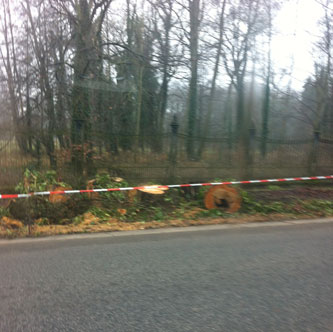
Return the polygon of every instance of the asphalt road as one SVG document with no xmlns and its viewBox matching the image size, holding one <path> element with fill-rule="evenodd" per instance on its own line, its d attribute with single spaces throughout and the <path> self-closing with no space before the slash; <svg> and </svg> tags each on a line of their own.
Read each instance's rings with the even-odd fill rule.
<svg viewBox="0 0 333 332">
<path fill-rule="evenodd" d="M 226 228 L 189 232 L 117 236 L 108 236 L 78 239 L 16 242 L 0 242 L 0 332 L 75 331 L 229 331 L 312 331 L 316 332 L 333 331 L 333 223 L 318 224 L 260 227 Z"/>
</svg>

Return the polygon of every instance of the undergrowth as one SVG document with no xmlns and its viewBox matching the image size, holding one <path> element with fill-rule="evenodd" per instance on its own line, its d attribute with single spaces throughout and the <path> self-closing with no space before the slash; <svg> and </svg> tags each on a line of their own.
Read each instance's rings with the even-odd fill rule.
<svg viewBox="0 0 333 332">
<path fill-rule="evenodd" d="M 252 214 L 259 213 L 263 214 L 276 213 L 283 213 L 290 212 L 286 210 L 288 210 L 288 206 L 285 204 L 281 202 L 276 201 L 278 202 L 265 203 L 254 201 L 251 197 L 247 191 L 241 190 L 242 204 L 241 212 L 246 213 Z"/>
<path fill-rule="evenodd" d="M 0 208 L 0 218 L 6 216 L 7 218 L 10 214 L 7 208 L 1 207 Z"/>
<path fill-rule="evenodd" d="M 57 180 L 57 176 L 56 171 L 51 170 L 44 173 L 39 172 L 35 170 L 25 169 L 23 177 L 23 181 L 19 182 L 15 188 L 15 191 L 19 193 L 25 193 L 32 192 L 45 191 L 53 187 L 69 187 L 69 185 L 63 182 Z"/>
<path fill-rule="evenodd" d="M 87 221 L 87 216 L 94 216 L 90 224 L 103 223 L 108 224 L 111 220 L 130 223 L 135 222 L 140 222 L 144 223 L 150 221 L 164 222 L 168 220 L 179 219 L 219 218 L 238 217 L 242 218 L 248 215 L 261 215 L 268 216 L 272 214 L 277 214 L 321 216 L 333 216 L 333 201 L 315 199 L 307 200 L 295 200 L 287 203 L 278 201 L 272 202 L 264 202 L 256 201 L 252 198 L 250 193 L 237 187 L 242 199 L 242 206 L 238 213 L 231 214 L 222 209 L 206 210 L 204 206 L 204 198 L 207 191 L 211 187 L 200 187 L 198 188 L 177 188 L 168 190 L 162 195 L 153 195 L 138 192 L 130 194 L 126 191 L 106 192 L 68 196 L 62 201 L 55 203 L 51 203 L 48 196 L 12 201 L 9 208 L 0 207 L 0 219 L 5 216 L 22 220 L 25 224 L 29 224 L 26 218 L 27 214 L 33 223 L 40 226 L 48 226 L 53 224 L 64 225 L 79 225 Z M 16 187 L 17 192 L 25 193 L 35 191 L 43 191 L 60 186 L 65 188 L 71 185 L 59 181 L 54 170 L 43 173 L 32 170 L 25 170 L 23 179 Z M 112 177 L 106 173 L 96 175 L 95 179 L 89 181 L 95 189 L 102 188 L 114 188 L 127 187 L 130 185 L 125 180 Z M 270 186 L 270 190 L 278 190 L 277 186 Z M 221 179 L 215 179 L 211 182 L 222 182 Z M 232 181 L 229 179 L 224 179 L 223 181 Z"/>
<path fill-rule="evenodd" d="M 295 200 L 289 203 L 279 202 L 279 201 L 268 203 L 264 202 L 260 202 L 254 201 L 251 197 L 249 193 L 243 190 L 241 193 L 243 203 L 242 206 L 241 212 L 251 214 L 255 214 L 257 213 L 267 215 L 273 213 L 281 213 L 296 214 L 307 214 L 317 216 L 329 216 L 333 215 L 333 202 L 329 200 L 316 199 L 306 200 Z"/>
<path fill-rule="evenodd" d="M 103 174 L 97 174 L 95 180 L 93 184 L 95 189 L 112 188 L 116 188 L 127 187 L 129 186 L 128 182 L 120 178 L 117 178 L 118 181 L 115 181 L 115 178 L 111 177 L 110 175 L 106 173 L 101 173 Z M 116 203 L 124 203 L 126 200 L 127 196 L 125 192 L 123 191 L 116 191 L 114 192 L 105 192 L 99 193 L 99 198 L 106 207 L 109 207 L 109 204 Z"/>
</svg>

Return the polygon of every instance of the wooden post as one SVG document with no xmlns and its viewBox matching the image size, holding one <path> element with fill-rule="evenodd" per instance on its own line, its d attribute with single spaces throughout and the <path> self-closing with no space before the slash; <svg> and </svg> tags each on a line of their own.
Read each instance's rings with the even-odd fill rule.
<svg viewBox="0 0 333 332">
<path fill-rule="evenodd" d="M 177 162 L 178 144 L 178 130 L 179 126 L 176 115 L 174 115 L 171 124 L 170 123 L 171 129 L 171 139 L 170 143 L 169 164 L 169 173 L 168 175 L 169 181 L 173 181 L 175 177 L 175 167 Z"/>
<path fill-rule="evenodd" d="M 248 163 L 250 167 L 252 167 L 254 162 L 255 151 L 256 147 L 255 140 L 256 129 L 253 124 L 249 129 L 249 134 L 248 157 Z"/>
<path fill-rule="evenodd" d="M 317 155 L 318 147 L 320 136 L 320 132 L 317 130 L 315 130 L 311 149 L 309 155 L 309 175 L 314 175 L 316 171 L 317 165 Z"/>
</svg>

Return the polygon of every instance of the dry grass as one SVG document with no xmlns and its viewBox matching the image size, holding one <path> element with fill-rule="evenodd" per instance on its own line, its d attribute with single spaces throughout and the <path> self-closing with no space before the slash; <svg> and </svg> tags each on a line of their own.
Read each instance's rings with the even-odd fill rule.
<svg viewBox="0 0 333 332">
<path fill-rule="evenodd" d="M 168 157 L 169 145 L 165 144 L 165 153 L 155 153 L 148 149 L 136 153 L 131 151 L 123 151 L 116 156 L 104 151 L 100 157 L 96 150 L 95 163 L 98 170 L 104 169 L 116 176 L 122 176 L 133 184 L 142 181 L 154 181 L 159 182 L 168 180 L 168 170 L 169 164 Z M 175 168 L 174 175 L 178 182 L 191 181 L 207 181 L 214 178 L 237 178 L 241 176 L 239 163 L 241 158 L 237 149 L 230 151 L 223 144 L 224 150 L 219 154 L 219 143 L 208 143 L 200 161 L 188 161 L 183 144 L 179 144 L 178 155 L 178 162 Z M 254 178 L 268 178 L 289 176 L 303 176 L 308 175 L 308 164 L 309 144 L 302 144 L 294 145 L 283 145 L 269 146 L 267 156 L 263 159 L 257 148 L 253 155 L 254 163 L 249 169 L 249 177 Z M 0 151 L 0 190 L 12 188 L 21 180 L 23 171 L 28 165 L 36 164 L 36 160 L 30 156 L 22 154 L 19 150 L 17 144 L 13 141 L 5 149 Z M 321 144 L 318 150 L 318 166 L 317 173 L 327 173 L 333 166 L 333 156 L 330 145 Z M 67 167 L 71 159 L 70 149 L 56 151 L 58 166 L 58 174 L 61 178 L 72 179 L 70 171 Z M 43 169 L 47 170 L 49 166 L 48 157 L 44 154 L 41 161 Z M 274 146 L 275 150 L 269 150 Z"/>
<path fill-rule="evenodd" d="M 29 165 L 36 164 L 36 159 L 28 155 L 24 154 L 17 149 L 10 149 L 10 151 L 0 151 L 0 189 L 5 188 L 14 188 L 18 182 L 22 180 L 23 172 Z M 43 156 L 41 160 L 41 168 L 46 170 L 49 168 L 49 164 L 47 156 Z"/>
<path fill-rule="evenodd" d="M 259 215 L 258 215 L 217 218 L 183 219 L 176 219 L 164 221 L 135 222 L 131 223 L 126 223 L 115 219 L 111 219 L 107 222 L 98 222 L 96 217 L 87 215 L 84 221 L 78 225 L 38 225 L 36 224 L 30 228 L 26 226 L 16 229 L 10 229 L 0 226 L 0 238 L 11 238 L 26 237 L 30 236 L 34 237 L 45 236 L 70 234 L 108 232 L 123 231 L 138 230 L 164 228 L 206 225 L 231 224 L 239 224 L 257 222 L 262 222 L 277 221 L 295 219 L 309 219 L 313 217 L 306 215 L 298 215 L 297 218 L 293 215 L 285 214 L 271 214 L 268 216 Z"/>
</svg>

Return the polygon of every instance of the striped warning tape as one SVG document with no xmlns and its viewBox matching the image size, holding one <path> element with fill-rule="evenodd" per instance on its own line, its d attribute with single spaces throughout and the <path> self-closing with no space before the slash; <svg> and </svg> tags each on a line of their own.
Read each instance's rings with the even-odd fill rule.
<svg viewBox="0 0 333 332">
<path fill-rule="evenodd" d="M 165 189 L 172 188 L 193 187 L 204 186 L 227 185 L 245 184 L 258 183 L 272 183 L 276 182 L 297 181 L 314 180 L 318 180 L 333 179 L 333 175 L 329 175 L 327 176 L 322 176 L 300 177 L 287 178 L 271 179 L 257 180 L 235 181 L 231 181 L 208 183 L 180 184 L 170 185 L 153 185 L 147 186 L 129 187 L 115 188 L 95 189 L 73 190 L 53 191 L 49 191 L 35 192 L 24 194 L 0 194 L 0 199 L 27 198 L 33 196 L 58 195 L 65 194 L 91 193 L 122 191 L 152 189 Z"/>
</svg>

